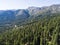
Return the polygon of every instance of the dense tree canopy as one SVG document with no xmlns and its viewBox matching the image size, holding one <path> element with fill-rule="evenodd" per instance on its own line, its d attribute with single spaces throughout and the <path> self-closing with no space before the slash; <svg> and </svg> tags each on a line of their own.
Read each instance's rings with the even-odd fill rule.
<svg viewBox="0 0 60 45">
<path fill-rule="evenodd" d="M 14 28 L 7 31 L 5 31 L 5 32 L 0 34 L 0 45 L 60 45 L 60 14 L 53 14 L 53 16 L 48 17 L 50 16 L 44 16 L 46 17 L 39 19 L 41 20 L 31 22 L 24 25 L 18 27 L 14 27 Z"/>
</svg>

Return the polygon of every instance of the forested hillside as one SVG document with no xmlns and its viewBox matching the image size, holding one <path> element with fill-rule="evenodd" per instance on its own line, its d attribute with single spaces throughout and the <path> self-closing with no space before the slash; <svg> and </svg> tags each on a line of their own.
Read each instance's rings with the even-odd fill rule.
<svg viewBox="0 0 60 45">
<path fill-rule="evenodd" d="M 14 9 L 10 10 L 0 10 L 0 33 L 10 29 L 13 28 L 14 28 L 15 25 L 20 26 L 20 25 L 24 25 L 31 22 L 37 21 L 46 16 L 46 14 L 49 18 L 53 13 L 60 13 L 60 4 L 53 4 L 55 5 L 41 7 L 35 7 L 31 6 L 33 7 L 29 7 L 26 9 L 19 9 L 15 10 L 17 9 L 13 10 Z"/>
<path fill-rule="evenodd" d="M 6 31 L 5 32 L 0 34 L 0 45 L 60 45 L 60 14 L 58 13 L 54 13 L 56 14 L 53 14 L 49 16 L 47 15 L 42 18 L 43 17 L 39 17 L 39 16 L 34 19 L 32 19 L 34 20 L 30 22 L 26 22 L 25 24 L 18 26 L 15 27 Z"/>
</svg>

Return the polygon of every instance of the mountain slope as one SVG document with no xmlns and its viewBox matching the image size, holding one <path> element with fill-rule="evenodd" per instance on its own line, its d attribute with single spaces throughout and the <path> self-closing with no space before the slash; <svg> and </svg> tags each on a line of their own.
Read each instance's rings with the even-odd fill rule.
<svg viewBox="0 0 60 45">
<path fill-rule="evenodd" d="M 0 10 L 0 28 L 8 26 L 6 27 L 14 27 L 16 25 L 20 26 L 21 25 L 27 24 L 27 23 L 39 20 L 44 17 L 47 16 L 52 16 L 52 14 L 56 13 L 60 13 L 60 4 L 56 4 L 54 5 L 41 7 L 30 7 L 26 9 L 22 9 L 14 10 Z"/>
<path fill-rule="evenodd" d="M 43 19 L 36 22 L 31 22 L 25 25 L 24 25 L 17 27 L 13 27 L 15 28 L 8 30 L 10 31 L 3 32 L 5 33 L 0 34 L 0 45 L 60 45 L 60 14 L 55 15 L 54 13 L 55 16 L 51 16 L 50 18 L 48 17 L 43 18 Z"/>
</svg>

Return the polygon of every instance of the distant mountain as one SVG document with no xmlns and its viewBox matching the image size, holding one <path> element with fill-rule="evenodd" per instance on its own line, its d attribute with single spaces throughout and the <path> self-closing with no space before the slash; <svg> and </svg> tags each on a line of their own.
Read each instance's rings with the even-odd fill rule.
<svg viewBox="0 0 60 45">
<path fill-rule="evenodd" d="M 28 8 L 29 12 L 31 15 L 35 15 L 45 13 L 59 13 L 60 11 L 60 4 L 56 4 L 56 5 L 47 6 L 43 7 L 30 7 Z"/>
<path fill-rule="evenodd" d="M 21 25 L 34 19 L 35 19 L 39 20 L 36 18 L 40 17 L 38 18 L 45 16 L 45 15 L 49 15 L 49 16 L 54 13 L 60 13 L 60 4 L 53 4 L 55 5 L 41 7 L 28 7 L 27 9 L 23 9 L 13 10 L 0 10 L 0 27 L 7 26 L 12 26 L 13 25 L 14 26 L 16 24 L 20 25 L 21 23 Z"/>
</svg>

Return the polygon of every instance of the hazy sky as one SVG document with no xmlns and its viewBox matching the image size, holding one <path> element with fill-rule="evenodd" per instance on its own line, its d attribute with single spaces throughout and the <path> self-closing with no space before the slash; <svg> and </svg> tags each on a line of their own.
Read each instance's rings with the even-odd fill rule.
<svg viewBox="0 0 60 45">
<path fill-rule="evenodd" d="M 54 4 L 60 4 L 60 0 L 0 0 L 0 10 L 13 9 L 24 9 L 29 7 L 32 6 L 38 7 L 51 5 Z"/>
</svg>

